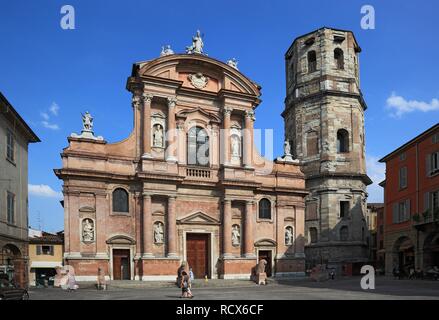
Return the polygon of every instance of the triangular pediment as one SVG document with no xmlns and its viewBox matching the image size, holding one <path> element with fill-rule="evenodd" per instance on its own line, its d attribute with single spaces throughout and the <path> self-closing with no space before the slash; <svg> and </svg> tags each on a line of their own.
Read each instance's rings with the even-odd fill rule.
<svg viewBox="0 0 439 320">
<path fill-rule="evenodd" d="M 194 114 L 198 114 L 198 118 L 199 117 L 203 119 L 208 123 L 209 122 L 214 122 L 218 123 L 221 122 L 220 118 L 214 114 L 206 111 L 201 108 L 197 107 L 192 109 L 182 111 L 177 114 L 177 117 L 182 118 L 187 118 L 189 115 Z"/>
<path fill-rule="evenodd" d="M 220 221 L 216 219 L 215 219 L 208 215 L 202 212 L 197 212 L 189 215 L 178 220 L 177 221 L 178 224 L 188 224 L 207 225 L 219 225 Z"/>
</svg>

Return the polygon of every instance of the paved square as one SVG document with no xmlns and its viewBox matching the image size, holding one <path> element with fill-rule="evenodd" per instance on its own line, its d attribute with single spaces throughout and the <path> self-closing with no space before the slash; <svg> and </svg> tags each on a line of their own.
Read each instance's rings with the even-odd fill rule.
<svg viewBox="0 0 439 320">
<path fill-rule="evenodd" d="M 349 278 L 317 283 L 309 279 L 277 281 L 272 281 L 266 286 L 258 286 L 249 281 L 210 280 L 207 284 L 203 282 L 195 283 L 193 287 L 194 300 L 279 300 L 302 300 L 306 299 L 319 300 L 337 299 L 342 300 L 360 299 L 365 300 L 388 300 L 399 299 L 420 300 L 439 299 L 439 281 L 407 280 L 398 280 L 382 277 L 377 278 L 375 290 L 364 291 L 360 287 L 360 277 Z M 57 288 L 31 288 L 29 292 L 31 300 L 171 300 L 180 299 L 180 290 L 170 283 L 112 282 L 107 291 L 97 291 L 91 284 L 83 285 L 75 292 L 67 292 Z"/>
</svg>

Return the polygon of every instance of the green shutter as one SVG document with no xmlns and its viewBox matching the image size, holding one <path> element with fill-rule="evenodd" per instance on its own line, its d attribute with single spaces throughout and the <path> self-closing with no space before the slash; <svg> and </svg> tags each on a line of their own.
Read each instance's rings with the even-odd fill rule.
<svg viewBox="0 0 439 320">
<path fill-rule="evenodd" d="M 424 194 L 424 211 L 425 211 L 429 210 L 430 206 L 429 203 L 430 205 L 430 193 L 428 192 Z"/>
<path fill-rule="evenodd" d="M 54 256 L 54 246 L 50 246 L 50 255 Z"/>
<path fill-rule="evenodd" d="M 406 208 L 405 217 L 404 221 L 409 221 L 411 216 L 411 202 L 409 198 L 407 201 L 406 199 Z"/>
<path fill-rule="evenodd" d="M 41 247 L 42 246 L 38 245 L 36 247 L 36 253 L 37 255 L 41 255 Z"/>
</svg>

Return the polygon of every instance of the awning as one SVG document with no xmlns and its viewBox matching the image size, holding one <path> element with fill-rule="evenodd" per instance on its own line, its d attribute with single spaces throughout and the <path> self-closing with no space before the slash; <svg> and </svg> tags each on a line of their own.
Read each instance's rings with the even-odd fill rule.
<svg viewBox="0 0 439 320">
<path fill-rule="evenodd" d="M 32 261 L 30 268 L 51 268 L 62 267 L 62 263 L 61 262 L 53 261 Z"/>
</svg>

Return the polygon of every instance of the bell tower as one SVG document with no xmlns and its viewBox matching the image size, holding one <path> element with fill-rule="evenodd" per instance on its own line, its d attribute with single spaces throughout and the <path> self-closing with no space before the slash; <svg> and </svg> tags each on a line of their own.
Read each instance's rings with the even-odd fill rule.
<svg viewBox="0 0 439 320">
<path fill-rule="evenodd" d="M 365 155 L 364 113 L 367 108 L 360 89 L 359 72 L 359 54 L 361 50 L 352 32 L 327 28 L 323 28 L 296 38 L 285 55 L 286 69 L 286 90 L 285 109 L 283 115 L 285 122 L 285 134 L 291 145 L 294 157 L 301 161 L 306 178 L 306 186 L 310 193 L 306 201 L 306 215 L 305 230 L 307 246 L 305 251 L 308 267 L 321 263 L 325 263 L 336 268 L 339 274 L 343 272 L 348 273 L 368 260 L 368 231 L 365 219 L 367 194 L 366 187 L 371 182 L 366 173 Z"/>
</svg>

